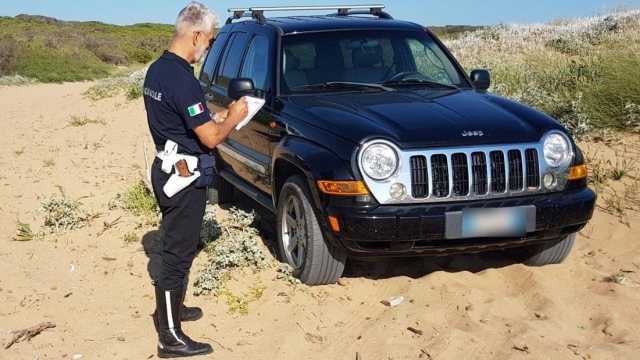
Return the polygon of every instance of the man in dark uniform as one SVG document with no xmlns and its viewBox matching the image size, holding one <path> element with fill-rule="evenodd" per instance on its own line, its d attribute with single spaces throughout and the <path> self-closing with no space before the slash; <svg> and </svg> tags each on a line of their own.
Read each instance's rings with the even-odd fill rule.
<svg viewBox="0 0 640 360">
<path fill-rule="evenodd" d="M 176 142 L 178 154 L 199 157 L 209 153 L 230 134 L 235 127 L 247 114 L 246 101 L 242 100 L 232 103 L 227 111 L 212 115 L 207 108 L 203 92 L 191 66 L 202 58 L 213 40 L 213 30 L 217 21 L 215 15 L 202 4 L 193 2 L 181 11 L 176 22 L 176 31 L 169 48 L 148 70 L 144 85 L 144 100 L 150 129 L 157 151 L 163 150 L 167 141 Z M 162 160 L 156 158 L 153 163 L 151 178 L 154 192 L 162 213 L 160 232 L 162 248 L 162 261 L 160 273 L 156 281 L 156 310 L 154 320 L 158 334 L 158 357 L 179 357 L 206 354 L 213 351 L 210 345 L 193 341 L 181 331 L 181 321 L 198 319 L 203 314 L 199 308 L 184 308 L 183 303 L 187 285 L 187 276 L 197 251 L 206 201 L 206 187 L 200 188 L 193 183 L 170 197 L 162 190 L 172 174 L 162 171 Z M 175 171 L 179 174 L 183 170 L 176 164 Z"/>
</svg>

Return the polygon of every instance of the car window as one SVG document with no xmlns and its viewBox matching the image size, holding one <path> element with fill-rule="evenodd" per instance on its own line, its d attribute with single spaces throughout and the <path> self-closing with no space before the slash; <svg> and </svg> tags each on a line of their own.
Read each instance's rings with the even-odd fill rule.
<svg viewBox="0 0 640 360">
<path fill-rule="evenodd" d="M 209 86 L 213 78 L 213 74 L 216 65 L 219 61 L 220 55 L 226 44 L 226 41 L 228 37 L 228 33 L 219 33 L 216 38 L 211 49 L 210 49 L 200 74 L 200 80 L 204 86 Z"/>
<path fill-rule="evenodd" d="M 245 78 L 249 78 L 253 80 L 256 89 L 265 90 L 265 86 L 267 78 L 268 52 L 268 38 L 259 35 L 254 37 L 248 50 L 245 59 L 240 77 Z"/>
<path fill-rule="evenodd" d="M 456 70 L 453 66 L 450 61 L 442 61 L 447 59 L 443 51 L 432 41 L 428 42 L 409 37 L 406 41 L 412 53 L 416 65 L 417 71 L 435 81 L 448 84 L 454 84 L 460 81 L 459 77 Z"/>
<path fill-rule="evenodd" d="M 307 85 L 320 84 L 328 82 L 356 82 L 381 84 L 389 81 L 410 80 L 425 80 L 460 86 L 468 85 L 464 77 L 453 62 L 428 33 L 420 31 L 388 31 L 355 30 L 351 31 L 291 34 L 283 37 L 281 80 L 281 91 L 286 94 L 319 90 L 309 89 Z"/>
<path fill-rule="evenodd" d="M 248 37 L 247 33 L 238 32 L 233 34 L 236 35 L 231 39 L 224 56 L 223 63 L 220 67 L 215 81 L 216 85 L 226 88 L 231 80 L 237 76 L 240 67 L 241 59 L 247 44 Z"/>
</svg>

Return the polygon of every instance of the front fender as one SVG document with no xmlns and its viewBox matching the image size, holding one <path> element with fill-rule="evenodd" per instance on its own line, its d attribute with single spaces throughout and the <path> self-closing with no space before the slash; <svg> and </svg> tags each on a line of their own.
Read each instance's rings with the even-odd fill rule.
<svg viewBox="0 0 640 360">
<path fill-rule="evenodd" d="M 282 140 L 273 151 L 272 162 L 272 190 L 274 194 L 279 194 L 279 184 L 277 180 L 278 175 L 276 166 L 278 161 L 285 161 L 294 166 L 304 175 L 312 195 L 315 208 L 323 213 L 324 211 L 322 204 L 320 193 L 315 182 L 321 180 L 353 180 L 354 178 L 350 165 L 329 149 L 321 145 L 302 138 L 290 136 Z M 274 206 L 277 199 L 277 195 L 274 198 Z"/>
</svg>

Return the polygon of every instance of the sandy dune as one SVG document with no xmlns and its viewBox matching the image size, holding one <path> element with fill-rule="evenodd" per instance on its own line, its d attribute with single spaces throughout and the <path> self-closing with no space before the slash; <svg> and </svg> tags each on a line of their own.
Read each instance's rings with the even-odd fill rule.
<svg viewBox="0 0 640 360">
<path fill-rule="evenodd" d="M 205 308 L 205 319 L 184 325 L 188 335 L 217 343 L 214 359 L 357 359 L 431 359 L 638 359 L 640 353 L 640 216 L 636 210 L 627 209 L 623 217 L 598 210 L 592 222 L 582 231 L 567 263 L 538 269 L 502 261 L 498 255 L 351 264 L 342 285 L 309 288 L 278 281 L 274 271 L 236 274 L 229 287 L 240 294 L 260 285 L 266 288 L 261 298 L 249 304 L 249 315 L 231 314 L 225 301 L 210 296 L 190 297 L 188 302 Z M 139 178 L 143 168 L 143 143 L 149 143 L 142 101 L 127 102 L 123 97 L 91 102 L 81 96 L 91 83 L 0 88 L 0 132 L 3 136 L 0 163 L 0 242 L 0 343 L 7 343 L 12 331 L 50 320 L 58 325 L 27 342 L 15 344 L 9 350 L 0 349 L 0 359 L 79 359 L 145 359 L 155 357 L 155 335 L 149 315 L 154 309 L 153 291 L 147 272 L 148 259 L 141 244 L 124 244 L 123 234 L 133 230 L 146 239 L 154 235 L 153 228 L 139 224 L 139 219 L 118 209 L 109 210 L 108 202 Z M 43 222 L 37 210 L 42 200 L 61 191 L 71 198 L 80 198 L 85 208 L 102 214 L 83 229 L 28 242 L 13 242 L 17 219 L 36 228 Z M 628 136 L 618 145 L 584 144 L 586 152 L 602 159 L 640 159 L 639 137 Z M 98 119 L 105 122 L 76 127 L 68 126 L 72 115 Z M 406 298 L 401 305 L 390 309 L 379 301 L 398 294 Z M 118 225 L 100 235 L 104 222 L 120 218 Z M 619 283 L 604 281 L 607 277 L 620 272 Z M 408 326 L 422 331 L 421 335 L 408 330 Z M 620 195 L 622 183 L 613 185 Z M 608 207 L 602 196 L 599 205 Z"/>
</svg>

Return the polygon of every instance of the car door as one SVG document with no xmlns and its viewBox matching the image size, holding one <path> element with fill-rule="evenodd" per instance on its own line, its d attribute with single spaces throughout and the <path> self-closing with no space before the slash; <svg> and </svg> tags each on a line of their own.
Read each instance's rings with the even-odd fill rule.
<svg viewBox="0 0 640 360">
<path fill-rule="evenodd" d="M 270 179 L 271 139 L 270 123 L 272 118 L 268 106 L 259 111 L 249 123 L 239 131 L 234 131 L 221 149 L 229 154 L 234 151 L 236 157 L 242 158 L 244 166 L 241 176 L 265 192 L 271 193 Z M 238 77 L 252 79 L 256 90 L 263 95 L 271 93 L 268 69 L 270 68 L 269 41 L 266 36 L 259 34 L 254 34 L 251 39 L 242 63 Z"/>
<path fill-rule="evenodd" d="M 207 106 L 211 112 L 218 112 L 226 109 L 231 101 L 227 94 L 227 89 L 230 81 L 235 78 L 240 70 L 241 61 L 248 45 L 249 36 L 246 32 L 238 31 L 230 32 L 227 40 L 220 50 L 219 60 L 215 67 L 210 84 L 205 91 L 205 97 L 207 101 Z M 234 148 L 232 143 L 228 142 L 218 145 L 217 149 L 220 156 L 230 168 L 229 170 L 243 178 L 249 177 L 247 163 L 242 157 L 238 156 L 238 151 L 232 151 Z M 216 51 L 214 41 L 214 47 L 211 52 Z M 205 69 L 208 64 L 205 61 Z"/>
</svg>

